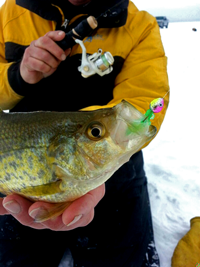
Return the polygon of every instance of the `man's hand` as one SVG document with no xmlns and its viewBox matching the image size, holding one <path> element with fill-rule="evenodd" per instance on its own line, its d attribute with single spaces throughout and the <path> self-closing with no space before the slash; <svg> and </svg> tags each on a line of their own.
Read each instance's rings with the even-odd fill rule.
<svg viewBox="0 0 200 267">
<path fill-rule="evenodd" d="M 22 224 L 29 227 L 37 229 L 50 229 L 56 231 L 65 231 L 74 229 L 79 227 L 83 227 L 89 224 L 93 220 L 94 214 L 94 208 L 103 197 L 105 193 L 105 183 L 97 188 L 89 192 L 85 195 L 74 201 L 63 213 L 63 214 L 54 219 L 51 219 L 41 223 L 34 222 L 34 214 L 37 214 L 39 208 L 43 208 L 47 209 L 53 205 L 52 203 L 38 202 L 33 203 L 30 201 L 16 194 L 10 195 L 2 199 L 0 197 L 0 215 L 10 214 L 18 220 Z"/>
<path fill-rule="evenodd" d="M 70 48 L 64 51 L 57 45 L 55 41 L 60 41 L 65 38 L 65 33 L 62 31 L 50 31 L 42 37 L 32 42 L 29 47 L 27 47 L 24 53 L 20 67 L 20 74 L 24 81 L 30 84 L 34 84 L 38 82 L 42 79 L 49 76 L 55 72 L 61 61 L 65 60 L 71 51 Z"/>
</svg>

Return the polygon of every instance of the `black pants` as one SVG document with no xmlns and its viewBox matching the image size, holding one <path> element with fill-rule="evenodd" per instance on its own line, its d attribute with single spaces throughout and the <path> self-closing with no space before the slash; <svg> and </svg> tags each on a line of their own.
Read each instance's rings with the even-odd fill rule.
<svg viewBox="0 0 200 267">
<path fill-rule="evenodd" d="M 62 232 L 57 232 L 49 230 L 37 230 L 24 226 L 19 223 L 10 215 L 0 216 L 0 266 L 5 267 L 9 266 L 14 267 L 57 267 L 67 247 L 70 249 L 74 262 L 74 266 L 79 267 L 138 267 L 142 266 L 147 248 L 152 238 L 151 233 L 153 234 L 148 192 L 147 191 L 147 182 L 143 168 L 143 161 L 142 152 L 138 152 L 109 179 L 106 183 L 106 194 L 95 209 L 95 216 L 92 222 L 88 226 L 70 231 Z"/>
</svg>

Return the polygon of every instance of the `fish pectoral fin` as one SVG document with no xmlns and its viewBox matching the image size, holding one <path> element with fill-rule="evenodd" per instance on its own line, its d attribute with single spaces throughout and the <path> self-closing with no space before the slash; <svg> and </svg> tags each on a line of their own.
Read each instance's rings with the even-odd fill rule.
<svg viewBox="0 0 200 267">
<path fill-rule="evenodd" d="M 57 179 L 55 182 L 50 182 L 46 184 L 34 186 L 29 186 L 21 189 L 20 193 L 29 196 L 37 196 L 52 195 L 54 194 L 64 192 L 62 191 L 66 190 L 66 187 L 63 188 L 63 184 L 62 183 L 63 179 L 69 178 L 68 177 L 68 176 L 64 169 L 62 169 L 59 165 L 55 165 L 54 168 L 54 174 Z"/>
<path fill-rule="evenodd" d="M 55 176 L 58 178 L 56 179 L 62 180 L 68 178 L 69 176 L 63 168 L 58 165 L 56 165 L 54 166 L 54 170 Z"/>
<path fill-rule="evenodd" d="M 62 180 L 60 180 L 46 184 L 34 186 L 29 186 L 21 189 L 19 193 L 28 196 L 38 196 L 51 195 L 62 192 L 62 188 L 61 190 L 60 185 L 62 182 Z"/>
<path fill-rule="evenodd" d="M 68 173 L 67 172 L 65 169 L 58 165 L 56 165 L 52 168 L 54 168 L 54 176 L 59 180 L 63 182 L 60 184 L 60 188 L 62 191 L 66 191 L 68 187 L 66 184 L 67 181 L 73 181 L 71 180 L 75 181 L 73 176 Z"/>
<path fill-rule="evenodd" d="M 67 209 L 72 203 L 73 202 L 63 202 L 61 203 L 56 203 L 52 204 L 51 202 L 52 207 L 47 209 L 40 209 L 36 215 L 34 221 L 40 223 L 38 222 L 43 222 L 50 219 L 53 219 L 62 214 L 66 208 Z"/>
</svg>

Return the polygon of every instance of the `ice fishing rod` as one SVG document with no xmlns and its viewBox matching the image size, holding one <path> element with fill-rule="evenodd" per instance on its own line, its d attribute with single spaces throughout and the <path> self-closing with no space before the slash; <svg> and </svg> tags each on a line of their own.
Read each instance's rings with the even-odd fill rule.
<svg viewBox="0 0 200 267">
<path fill-rule="evenodd" d="M 78 24 L 77 26 L 65 34 L 65 38 L 63 40 L 56 42 L 63 50 L 67 50 L 65 49 L 72 47 L 76 44 L 75 40 L 77 39 L 82 40 L 87 36 L 95 29 L 97 28 L 98 24 L 98 23 L 95 17 L 93 16 L 89 16 Z"/>
<path fill-rule="evenodd" d="M 97 74 L 101 76 L 108 74 L 113 70 L 112 66 L 114 62 L 114 59 L 110 52 L 105 52 L 103 53 L 102 49 L 98 49 L 98 52 L 95 53 L 91 55 L 88 55 L 85 47 L 82 40 L 91 33 L 91 31 L 95 29 L 98 25 L 97 21 L 94 16 L 90 16 L 86 19 L 85 19 L 80 23 L 73 29 L 70 32 L 66 33 L 65 38 L 61 41 L 56 43 L 64 50 L 70 47 L 72 47 L 77 43 L 81 46 L 82 50 L 82 53 L 81 64 L 78 68 L 78 71 L 81 72 L 82 77 L 87 78 L 95 74 Z"/>
<path fill-rule="evenodd" d="M 95 29 L 98 27 L 98 21 L 103 17 L 107 17 L 109 12 L 126 0 L 122 0 L 116 4 L 100 14 L 97 18 L 90 16 L 83 20 L 74 28 L 65 34 L 65 38 L 61 41 L 56 43 L 64 50 L 73 46 L 77 43 L 81 46 L 82 50 L 82 55 L 81 64 L 78 68 L 78 71 L 81 72 L 82 77 L 87 78 L 95 74 L 102 76 L 110 73 L 113 69 L 114 58 L 110 52 L 103 52 L 101 48 L 97 50 L 99 51 L 91 55 L 87 55 L 85 47 L 82 40 L 87 36 Z"/>
<path fill-rule="evenodd" d="M 103 17 L 107 17 L 109 12 L 118 6 L 126 0 L 121 0 L 121 1 L 106 10 L 107 11 L 102 12 L 96 19 L 94 16 L 90 16 L 83 20 L 75 27 L 71 30 L 65 34 L 65 38 L 62 41 L 56 42 L 60 47 L 64 50 L 73 46 L 76 44 L 75 40 L 77 39 L 82 40 L 87 36 L 94 30 L 98 27 L 98 21 Z"/>
</svg>

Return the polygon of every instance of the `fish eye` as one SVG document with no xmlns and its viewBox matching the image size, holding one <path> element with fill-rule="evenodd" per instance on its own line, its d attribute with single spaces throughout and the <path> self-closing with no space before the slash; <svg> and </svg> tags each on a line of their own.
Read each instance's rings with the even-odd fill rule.
<svg viewBox="0 0 200 267">
<path fill-rule="evenodd" d="M 164 105 L 161 103 L 158 105 L 161 107 Z"/>
<path fill-rule="evenodd" d="M 93 122 L 89 124 L 86 131 L 87 136 L 92 140 L 97 141 L 103 138 L 105 134 L 105 127 L 102 123 L 98 122 Z"/>
</svg>

